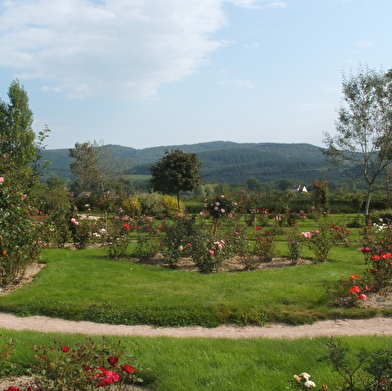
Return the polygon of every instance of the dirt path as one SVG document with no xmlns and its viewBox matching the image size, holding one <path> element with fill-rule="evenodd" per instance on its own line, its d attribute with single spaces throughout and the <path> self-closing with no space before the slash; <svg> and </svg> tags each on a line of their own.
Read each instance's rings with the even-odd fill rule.
<svg viewBox="0 0 392 391">
<path fill-rule="evenodd" d="M 222 326 L 215 328 L 191 327 L 169 328 L 153 328 L 149 326 L 134 326 L 99 324 L 84 321 L 76 322 L 39 316 L 25 317 L 20 317 L 10 314 L 0 313 L 0 329 L 23 330 L 31 330 L 43 332 L 76 333 L 94 335 L 111 335 L 152 337 L 165 336 L 179 338 L 191 337 L 214 338 L 230 338 L 234 339 L 247 338 L 293 338 L 327 336 L 339 336 L 346 335 L 350 336 L 371 335 L 392 335 L 392 318 L 379 317 L 363 320 L 337 320 L 319 321 L 311 325 L 292 326 L 281 324 L 273 324 L 262 327 L 256 326 L 239 327 L 235 326 Z"/>
</svg>

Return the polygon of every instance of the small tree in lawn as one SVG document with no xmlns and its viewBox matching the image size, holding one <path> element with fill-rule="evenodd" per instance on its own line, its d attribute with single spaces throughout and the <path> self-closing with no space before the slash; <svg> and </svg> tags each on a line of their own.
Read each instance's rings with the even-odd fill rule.
<svg viewBox="0 0 392 391">
<path fill-rule="evenodd" d="M 153 190 L 164 194 L 175 195 L 177 198 L 178 211 L 180 211 L 180 191 L 191 191 L 199 187 L 201 182 L 200 169 L 201 164 L 196 154 L 194 153 L 185 153 L 180 150 L 173 150 L 169 153 L 167 149 L 164 155 L 154 166 L 150 167 L 152 177 L 150 181 Z"/>
<path fill-rule="evenodd" d="M 379 72 L 365 68 L 360 68 L 357 75 L 343 76 L 343 87 L 344 103 L 338 111 L 338 119 L 336 123 L 336 135 L 325 134 L 326 149 L 322 152 L 336 164 L 347 163 L 360 171 L 367 188 L 367 194 L 364 215 L 368 219 L 371 194 L 375 188 L 376 181 L 387 166 L 392 156 L 392 70 L 387 73 Z"/>
<path fill-rule="evenodd" d="M 10 104 L 0 100 L 0 226 L 0 287 L 18 281 L 23 274 L 28 263 L 36 258 L 38 251 L 37 243 L 39 226 L 32 221 L 29 214 L 32 199 L 31 195 L 38 181 L 40 152 L 43 147 L 42 143 L 46 136 L 47 129 L 39 133 L 37 137 L 32 128 L 33 114 L 29 107 L 27 92 L 19 85 L 18 81 L 12 81 L 8 93 Z"/>
</svg>

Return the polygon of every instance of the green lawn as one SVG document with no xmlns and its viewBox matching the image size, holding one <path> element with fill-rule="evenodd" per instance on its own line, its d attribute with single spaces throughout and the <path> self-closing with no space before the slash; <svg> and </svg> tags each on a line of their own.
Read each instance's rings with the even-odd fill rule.
<svg viewBox="0 0 392 391">
<path fill-rule="evenodd" d="M 32 284 L 0 299 L 0 311 L 11 312 L 22 315 L 42 315 L 115 324 L 148 324 L 156 326 L 172 326 L 199 325 L 211 327 L 226 323 L 251 324 L 263 324 L 274 321 L 281 321 L 293 324 L 310 323 L 318 319 L 345 317 L 370 317 L 380 312 L 373 309 L 338 309 L 330 307 L 323 284 L 336 281 L 339 277 L 361 272 L 365 267 L 362 257 L 357 248 L 336 247 L 331 250 L 329 261 L 325 263 L 293 266 L 271 270 L 244 271 L 235 273 L 203 274 L 151 266 L 124 261 L 114 261 L 106 258 L 102 249 L 76 251 L 68 249 L 48 249 L 43 251 L 42 259 L 47 265 L 39 274 Z"/>
<path fill-rule="evenodd" d="M 341 379 L 332 369 L 328 362 L 317 362 L 327 352 L 326 345 L 328 338 L 288 340 L 253 339 L 239 340 L 190 338 L 180 339 L 163 337 L 155 338 L 133 337 L 120 338 L 128 353 L 137 357 L 137 362 L 150 370 L 141 372 L 147 386 L 158 391 L 203 391 L 207 390 L 222 391 L 281 391 L 287 389 L 288 381 L 296 374 L 306 372 L 310 374 L 318 389 L 323 384 L 327 384 L 330 390 L 338 390 L 337 385 L 341 383 Z M 82 343 L 86 341 L 82 335 L 41 333 L 28 331 L 17 332 L 0 329 L 0 333 L 15 340 L 16 351 L 13 360 L 18 363 L 18 374 L 24 374 L 34 361 L 32 345 L 52 345 L 54 338 L 71 347 L 78 343 Z M 340 338 L 352 351 L 357 353 L 362 349 L 372 350 L 392 347 L 392 339 L 387 337 L 373 337 L 348 337 Z M 117 342 L 118 337 L 107 337 L 108 341 Z M 98 342 L 102 337 L 94 337 Z"/>
</svg>

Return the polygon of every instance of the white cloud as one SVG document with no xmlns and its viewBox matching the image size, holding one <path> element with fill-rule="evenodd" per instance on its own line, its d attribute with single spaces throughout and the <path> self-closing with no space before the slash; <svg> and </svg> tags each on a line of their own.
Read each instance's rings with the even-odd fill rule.
<svg viewBox="0 0 392 391">
<path fill-rule="evenodd" d="M 279 1 L 237 0 L 105 0 L 95 3 L 90 0 L 5 0 L 0 5 L 0 66 L 10 68 L 19 79 L 41 79 L 43 91 L 52 91 L 73 98 L 83 98 L 100 95 L 123 99 L 150 99 L 157 95 L 159 87 L 163 84 L 178 81 L 195 72 L 208 61 L 208 54 L 228 43 L 211 39 L 210 35 L 228 23 L 223 4 L 229 2 L 245 7 L 281 7 L 285 4 Z"/>
<path fill-rule="evenodd" d="M 224 79 L 218 82 L 218 84 L 225 85 L 231 85 L 239 87 L 248 88 L 248 89 L 255 88 L 256 86 L 252 81 L 239 78 L 235 79 L 229 80 L 228 79 Z"/>
<path fill-rule="evenodd" d="M 373 41 L 369 40 L 365 40 L 358 42 L 358 46 L 365 47 L 369 47 L 373 45 Z"/>
</svg>

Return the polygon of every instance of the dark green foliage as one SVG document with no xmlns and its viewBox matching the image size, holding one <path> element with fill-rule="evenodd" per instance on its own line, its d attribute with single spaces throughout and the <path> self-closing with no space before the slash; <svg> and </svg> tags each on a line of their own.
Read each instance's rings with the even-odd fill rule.
<svg viewBox="0 0 392 391">
<path fill-rule="evenodd" d="M 0 102 L 0 197 L 0 286 L 18 282 L 18 280 L 23 274 L 28 262 L 35 260 L 39 253 L 37 244 L 39 235 L 39 225 L 33 222 L 28 212 L 35 210 L 34 199 L 31 195 L 37 182 L 37 177 L 39 173 L 39 165 L 36 164 L 43 141 L 46 136 L 46 130 L 40 133 L 36 142 L 36 135 L 32 129 L 33 115 L 28 105 L 28 97 L 26 91 L 15 80 L 10 86 L 8 94 L 11 103 Z"/>
<path fill-rule="evenodd" d="M 180 210 L 179 200 L 180 192 L 187 191 L 191 191 L 195 189 L 201 184 L 200 169 L 201 164 L 196 154 L 194 153 L 185 153 L 179 150 L 173 150 L 170 152 L 165 150 L 165 155 L 154 165 L 150 168 L 152 176 L 150 182 L 153 190 L 166 194 L 177 196 L 178 202 L 178 210 Z"/>
</svg>

